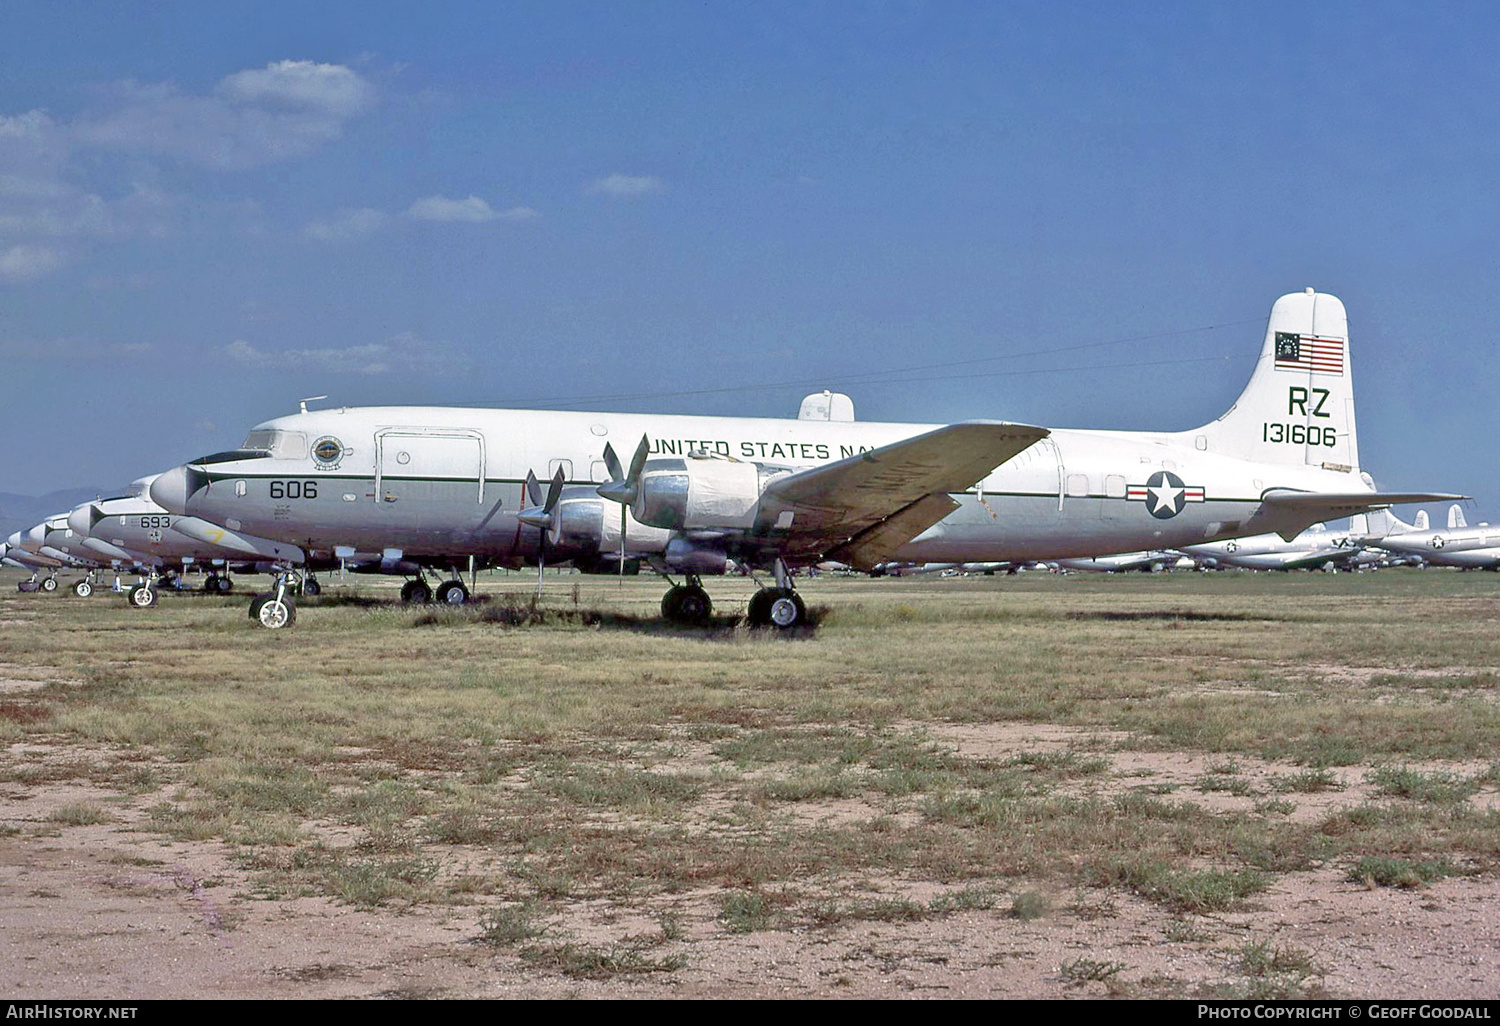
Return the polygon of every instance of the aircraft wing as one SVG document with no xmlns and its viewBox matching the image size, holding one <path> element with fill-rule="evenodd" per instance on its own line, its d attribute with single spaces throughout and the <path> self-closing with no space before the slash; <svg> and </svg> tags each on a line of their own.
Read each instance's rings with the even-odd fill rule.
<svg viewBox="0 0 1500 1026">
<path fill-rule="evenodd" d="M 791 474 L 768 484 L 760 500 L 760 523 L 789 532 L 783 554 L 801 560 L 809 557 L 830 558 L 861 567 L 873 565 L 958 507 L 947 493 L 964 491 L 1004 463 L 1049 433 L 1046 428 L 992 421 L 972 421 L 951 425 L 826 465 Z"/>
<path fill-rule="evenodd" d="M 1469 497 L 1442 493 L 1355 492 L 1347 493 L 1308 492 L 1279 488 L 1267 490 L 1261 497 L 1262 504 L 1274 511 L 1282 511 L 1296 515 L 1302 525 L 1290 534 L 1282 533 L 1282 537 L 1289 541 L 1304 527 L 1313 523 L 1340 518 L 1367 511 L 1407 503 L 1461 500 Z"/>
</svg>

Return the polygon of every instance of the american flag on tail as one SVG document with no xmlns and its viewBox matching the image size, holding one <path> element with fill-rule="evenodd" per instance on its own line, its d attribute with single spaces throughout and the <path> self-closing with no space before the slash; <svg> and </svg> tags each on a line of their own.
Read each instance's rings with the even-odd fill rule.
<svg viewBox="0 0 1500 1026">
<path fill-rule="evenodd" d="M 1311 372 L 1333 375 L 1344 375 L 1345 340 L 1337 338 L 1327 338 L 1283 332 L 1275 332 L 1275 369 L 1280 370 Z"/>
</svg>

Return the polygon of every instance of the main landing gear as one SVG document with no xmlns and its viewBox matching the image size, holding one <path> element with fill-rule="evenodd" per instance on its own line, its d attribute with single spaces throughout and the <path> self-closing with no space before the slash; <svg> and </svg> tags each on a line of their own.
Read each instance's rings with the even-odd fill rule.
<svg viewBox="0 0 1500 1026">
<path fill-rule="evenodd" d="M 86 576 L 75 583 L 72 588 L 74 595 L 80 598 L 87 598 L 92 595 L 94 588 L 94 575 L 91 570 Z"/>
<path fill-rule="evenodd" d="M 226 574 L 210 573 L 205 579 L 203 586 L 204 591 L 211 594 L 229 594 L 233 589 L 233 580 Z"/>
<path fill-rule="evenodd" d="M 705 625 L 709 621 L 712 610 L 712 602 L 697 575 L 689 574 L 684 585 L 675 585 L 668 590 L 661 603 L 662 616 L 670 622 L 695 626 Z"/>
<path fill-rule="evenodd" d="M 402 587 L 401 600 L 403 604 L 428 604 L 436 600 L 439 604 L 457 606 L 466 604 L 470 599 L 470 590 L 458 577 L 455 569 L 453 578 L 438 585 L 435 590 L 421 576 L 408 582 Z"/>
<path fill-rule="evenodd" d="M 771 627 L 787 629 L 806 624 L 806 606 L 794 589 L 791 576 L 784 563 L 778 558 L 774 565 L 776 584 L 760 588 L 750 599 L 746 622 L 752 627 Z M 663 598 L 661 606 L 663 617 L 671 622 L 691 626 L 701 626 L 708 623 L 712 612 L 711 600 L 697 575 L 688 574 L 684 585 L 673 585 Z"/>
<path fill-rule="evenodd" d="M 782 630 L 803 625 L 806 621 L 806 609 L 803 601 L 794 589 L 791 574 L 782 560 L 778 557 L 773 564 L 776 585 L 761 588 L 750 600 L 747 612 L 747 621 L 751 627 L 773 626 Z"/>
</svg>

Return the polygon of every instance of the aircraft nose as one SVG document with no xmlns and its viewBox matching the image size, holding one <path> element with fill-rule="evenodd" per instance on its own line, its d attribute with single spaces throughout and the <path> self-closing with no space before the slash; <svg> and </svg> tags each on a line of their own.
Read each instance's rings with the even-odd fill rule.
<svg viewBox="0 0 1500 1026">
<path fill-rule="evenodd" d="M 86 503 L 75 508 L 69 513 L 67 521 L 68 528 L 81 537 L 86 537 L 90 534 L 93 524 L 97 521 L 91 515 L 96 507 L 90 503 Z"/>
<path fill-rule="evenodd" d="M 206 474 L 184 465 L 165 471 L 149 484 L 149 493 L 151 500 L 171 513 L 179 515 L 186 514 L 188 501 L 196 491 L 207 485 Z"/>
<path fill-rule="evenodd" d="M 21 533 L 17 531 L 8 536 L 6 543 L 9 549 L 19 549 L 21 544 Z"/>
</svg>

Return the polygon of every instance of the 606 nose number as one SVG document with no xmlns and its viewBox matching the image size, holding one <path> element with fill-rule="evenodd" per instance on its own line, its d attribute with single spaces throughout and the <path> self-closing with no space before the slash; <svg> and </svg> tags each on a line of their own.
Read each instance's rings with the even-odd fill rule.
<svg viewBox="0 0 1500 1026">
<path fill-rule="evenodd" d="M 312 480 L 304 481 L 288 480 L 290 481 L 273 480 L 269 481 L 269 496 L 274 499 L 317 499 L 317 482 Z"/>
</svg>

